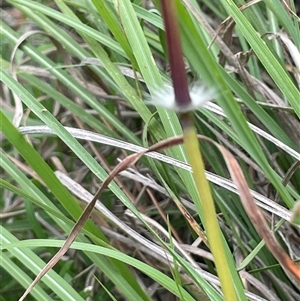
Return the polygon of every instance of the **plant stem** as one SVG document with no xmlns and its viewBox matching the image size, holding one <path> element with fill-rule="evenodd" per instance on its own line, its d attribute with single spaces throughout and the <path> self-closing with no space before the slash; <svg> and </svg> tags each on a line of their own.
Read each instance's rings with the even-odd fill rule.
<svg viewBox="0 0 300 301">
<path fill-rule="evenodd" d="M 231 273 L 227 259 L 216 214 L 214 203 L 208 182 L 206 178 L 204 166 L 199 147 L 196 128 L 193 121 L 193 117 L 192 113 L 184 113 L 179 115 L 181 122 L 184 135 L 184 142 L 192 169 L 194 178 L 201 202 L 201 204 L 195 204 L 199 212 L 200 207 L 203 212 L 204 224 L 207 234 L 208 239 L 224 295 L 226 301 L 238 301 L 237 296 L 231 276 Z M 173 83 L 175 102 L 179 110 L 191 104 L 191 98 L 189 92 L 183 58 L 180 37 L 179 25 L 177 19 L 176 0 L 161 0 L 163 18 L 165 27 L 168 53 L 171 71 L 171 75 Z"/>
<path fill-rule="evenodd" d="M 214 259 L 215 264 L 225 299 L 229 301 L 236 301 L 238 300 L 232 280 L 230 278 L 231 273 L 227 261 L 222 241 L 221 233 L 218 222 L 214 203 L 209 184 L 206 178 L 203 160 L 200 151 L 200 145 L 198 141 L 197 132 L 193 122 L 192 114 L 183 114 L 181 116 L 184 138 L 184 142 L 193 173 L 193 177 L 195 181 L 201 202 L 201 206 L 203 210 L 204 220 L 204 224 L 209 243 Z"/>
</svg>

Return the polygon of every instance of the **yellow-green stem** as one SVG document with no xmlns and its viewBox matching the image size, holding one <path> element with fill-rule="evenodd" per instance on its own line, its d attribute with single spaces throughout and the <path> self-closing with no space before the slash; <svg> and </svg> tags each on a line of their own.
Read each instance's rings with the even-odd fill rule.
<svg viewBox="0 0 300 301">
<path fill-rule="evenodd" d="M 186 126 L 183 126 L 184 142 L 193 173 L 193 177 L 201 200 L 201 206 L 203 209 L 205 227 L 208 240 L 214 259 L 215 264 L 220 281 L 225 300 L 230 301 L 236 301 L 238 300 L 231 277 L 229 276 L 231 275 L 227 261 L 222 241 L 220 228 L 218 222 L 215 208 L 209 185 L 205 175 L 205 171 L 198 140 L 196 130 L 192 122 L 187 122 Z"/>
</svg>

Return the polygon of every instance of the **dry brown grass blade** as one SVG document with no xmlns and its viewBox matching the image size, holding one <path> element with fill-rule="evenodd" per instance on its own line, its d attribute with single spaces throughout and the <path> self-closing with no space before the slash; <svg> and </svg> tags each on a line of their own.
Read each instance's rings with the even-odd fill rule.
<svg viewBox="0 0 300 301">
<path fill-rule="evenodd" d="M 67 251 L 78 235 L 86 222 L 90 216 L 97 200 L 103 191 L 109 184 L 118 173 L 136 162 L 143 154 L 134 154 L 129 156 L 123 161 L 114 168 L 107 178 L 103 183 L 95 195 L 92 200 L 86 207 L 79 219 L 74 226 L 71 232 L 63 245 L 59 250 L 39 273 L 31 284 L 26 290 L 19 300 L 19 301 L 23 301 L 33 288 L 49 270 L 53 268 L 55 265 L 62 257 Z"/>
<path fill-rule="evenodd" d="M 287 254 L 281 247 L 277 242 L 275 237 L 269 228 L 264 217 L 262 212 L 256 204 L 250 192 L 249 188 L 242 172 L 236 160 L 226 149 L 214 142 L 209 139 L 205 139 L 212 142 L 219 149 L 223 156 L 232 178 L 238 189 L 243 206 L 257 231 L 264 240 L 267 246 L 274 256 L 278 261 L 290 277 L 291 281 L 300 283 L 300 268 Z"/>
<path fill-rule="evenodd" d="M 173 198 L 177 207 L 183 215 L 190 225 L 197 235 L 202 239 L 205 244 L 206 245 L 208 246 L 207 236 L 193 217 L 181 203 L 178 199 Z"/>
</svg>

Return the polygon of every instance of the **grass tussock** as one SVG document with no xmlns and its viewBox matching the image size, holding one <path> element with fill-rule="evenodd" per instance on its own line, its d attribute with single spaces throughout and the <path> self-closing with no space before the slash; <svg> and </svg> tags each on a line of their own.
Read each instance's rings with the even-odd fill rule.
<svg viewBox="0 0 300 301">
<path fill-rule="evenodd" d="M 1 143 L 1 209 L 0 254 L 1 300 L 14 301 L 19 299 L 41 271 L 40 277 L 25 300 L 141 300 L 145 301 L 176 300 L 228 300 L 218 265 L 219 255 L 213 250 L 214 234 L 219 233 L 226 267 L 227 284 L 233 284 L 236 300 L 299 300 L 299 206 L 295 205 L 300 198 L 300 60 L 300 9 L 297 1 L 214 1 L 174 0 L 187 83 L 192 96 L 202 107 L 193 107 L 193 113 L 181 113 L 169 94 L 183 95 L 184 80 L 176 81 L 177 56 L 171 60 L 172 39 L 166 36 L 161 4 L 166 1 L 121 0 L 61 1 L 10 0 L 1 2 L 0 47 L 1 109 L 0 113 Z M 203 158 L 208 187 L 203 182 L 199 158 Z M 208 214 L 206 202 L 211 196 L 216 211 Z M 194 155 L 199 148 L 196 134 L 200 134 L 201 157 Z M 216 227 L 210 233 L 212 217 L 217 221 Z M 209 102 L 201 102 L 200 93 Z"/>
</svg>

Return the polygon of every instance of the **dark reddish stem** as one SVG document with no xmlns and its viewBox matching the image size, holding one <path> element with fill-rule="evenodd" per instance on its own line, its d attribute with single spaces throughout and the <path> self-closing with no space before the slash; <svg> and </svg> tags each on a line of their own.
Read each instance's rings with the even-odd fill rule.
<svg viewBox="0 0 300 301">
<path fill-rule="evenodd" d="M 161 0 L 162 9 L 162 13 L 164 21 L 166 35 L 167 45 L 168 54 L 171 72 L 171 78 L 172 78 L 175 96 L 175 101 L 179 107 L 188 106 L 191 102 L 190 94 L 189 93 L 186 73 L 184 64 L 181 44 L 180 39 L 179 25 L 177 20 L 176 5 L 175 0 Z"/>
</svg>

